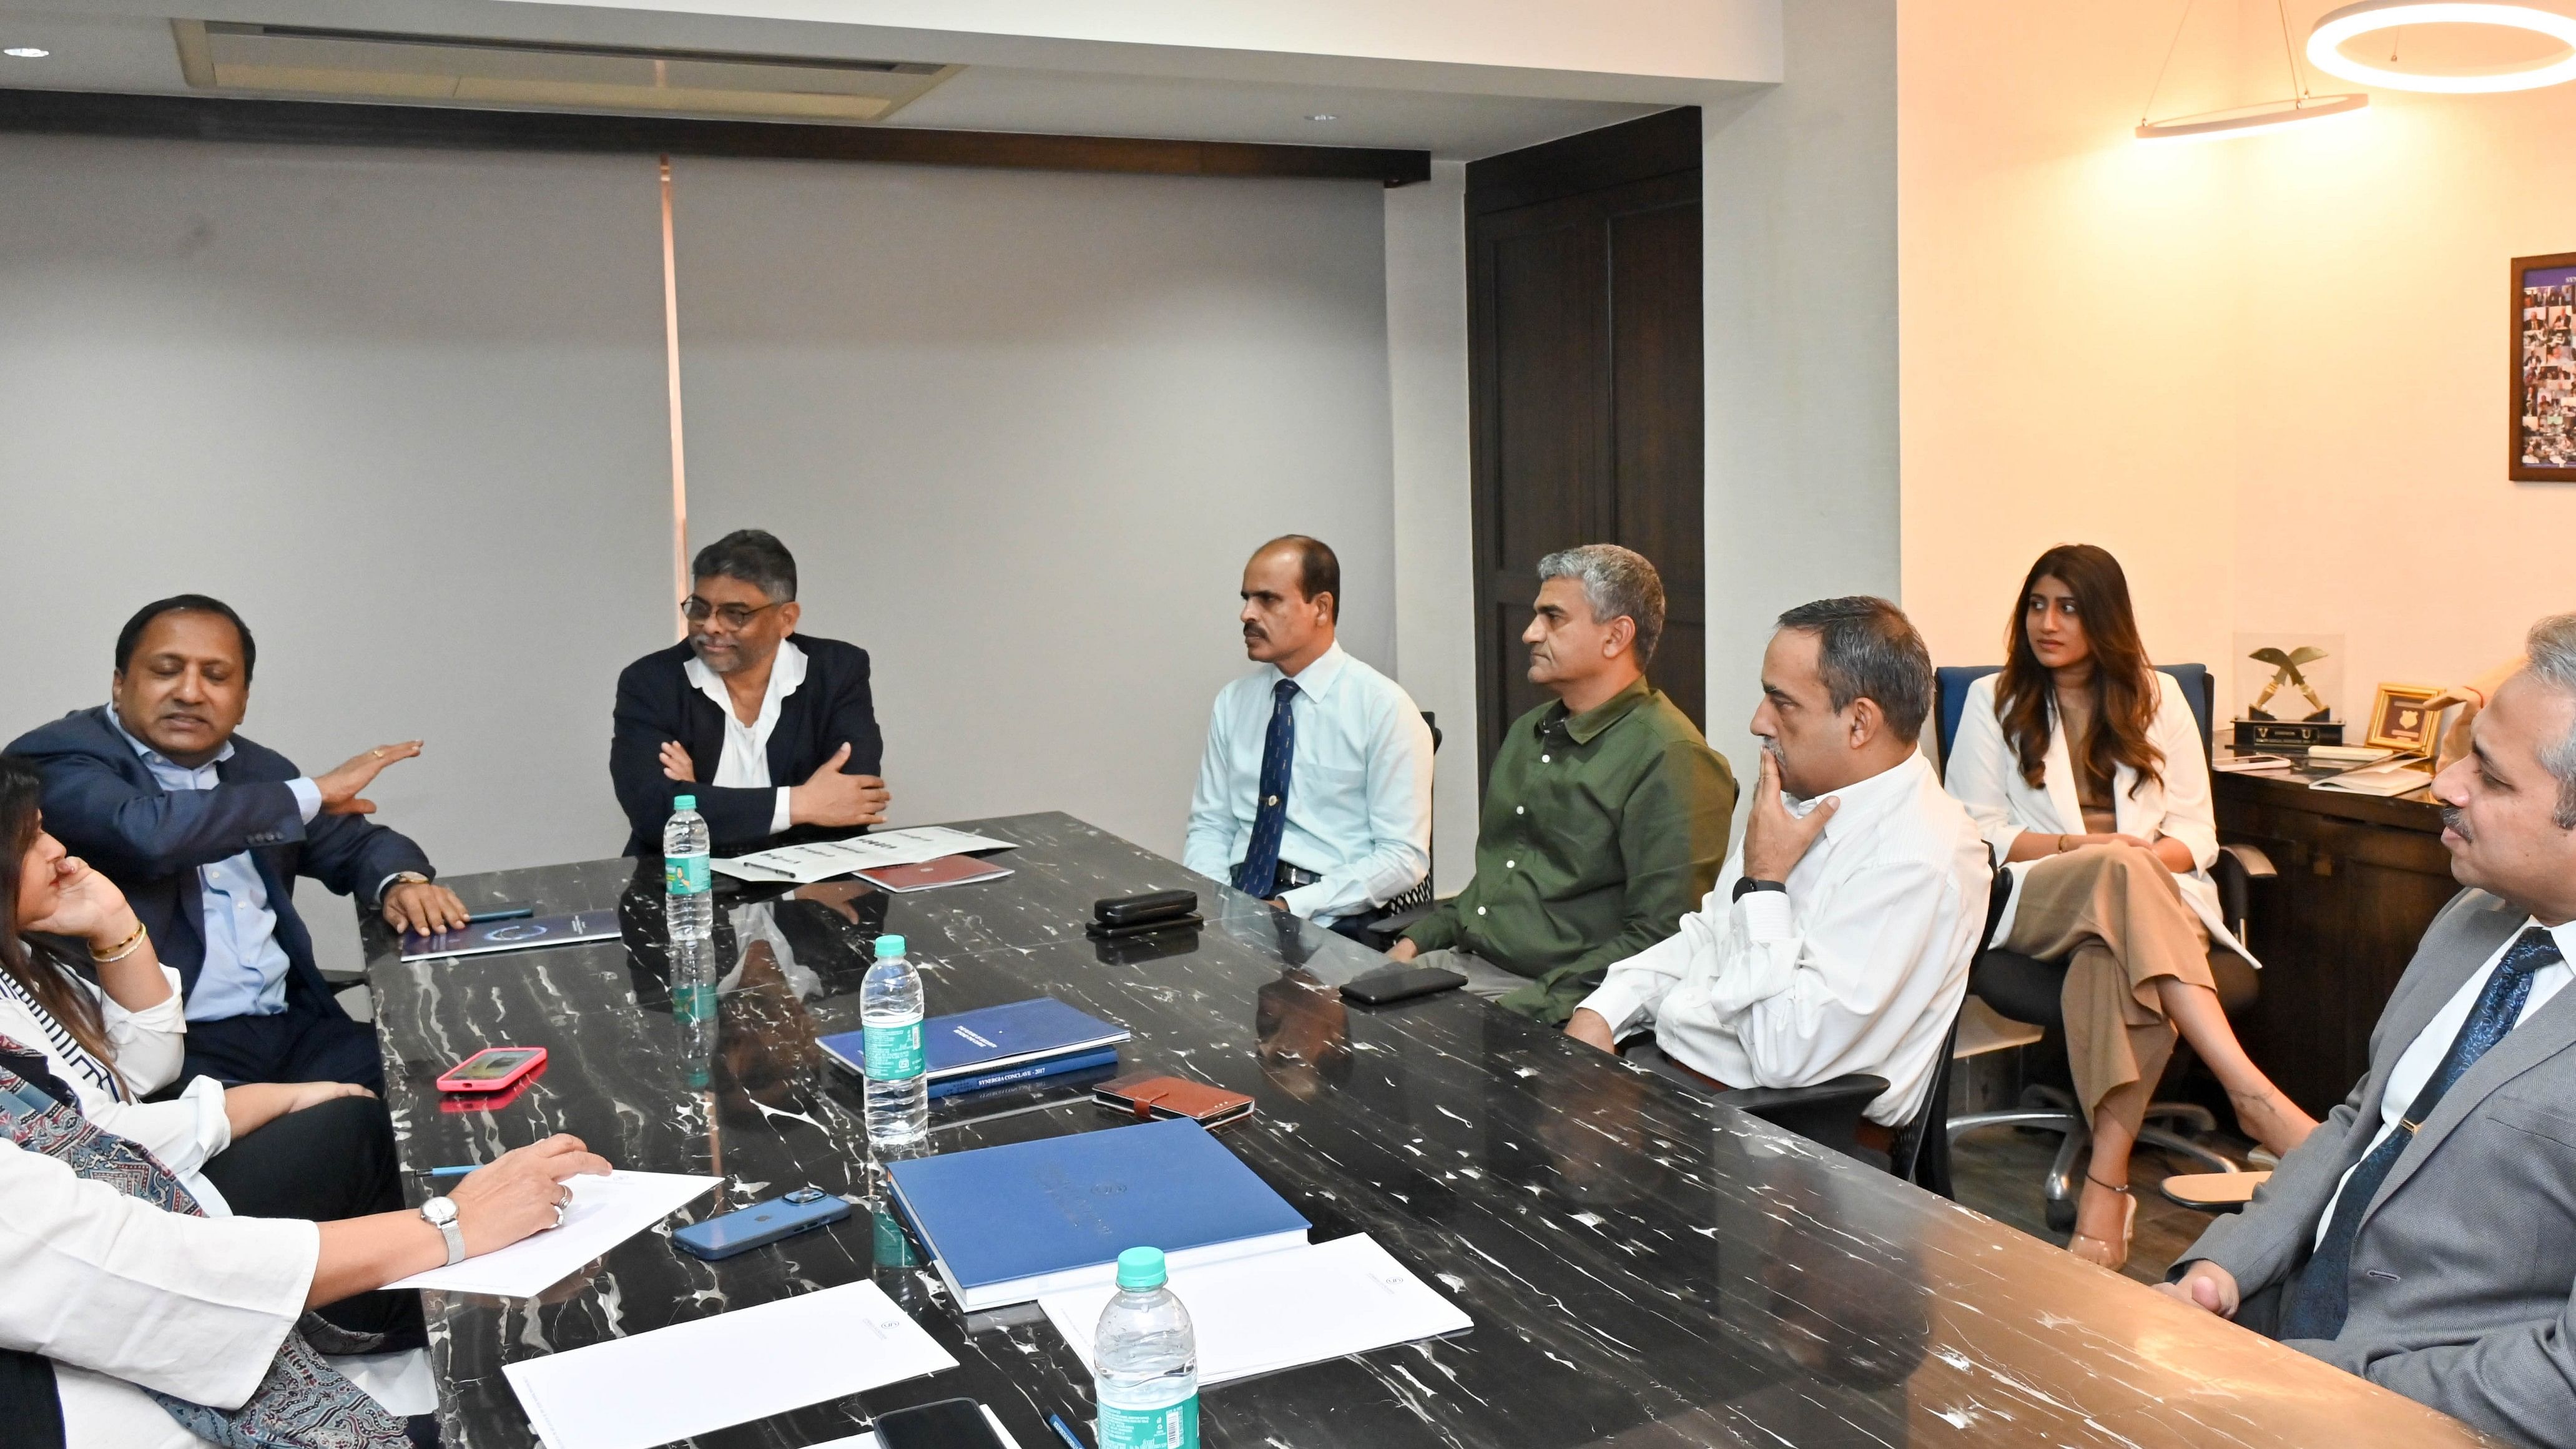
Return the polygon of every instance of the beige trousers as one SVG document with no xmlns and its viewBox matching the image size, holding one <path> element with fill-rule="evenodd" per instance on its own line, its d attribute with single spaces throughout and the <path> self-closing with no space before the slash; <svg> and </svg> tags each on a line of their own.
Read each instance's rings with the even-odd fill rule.
<svg viewBox="0 0 2576 1449">
<path fill-rule="evenodd" d="M 2023 873 L 2015 919 L 2003 948 L 2043 960 L 2069 961 L 2061 997 L 2071 1070 L 2079 1100 L 2089 1118 L 2107 1095 L 2133 1081 L 2156 1082 L 2169 1061 L 2179 1033 L 2163 1009 L 2158 978 L 2169 977 L 2216 991 L 2209 960 L 2213 942 L 2197 914 L 2183 901 L 2173 873 L 2149 850 L 2134 846 L 2103 845 L 2043 858 Z"/>
</svg>

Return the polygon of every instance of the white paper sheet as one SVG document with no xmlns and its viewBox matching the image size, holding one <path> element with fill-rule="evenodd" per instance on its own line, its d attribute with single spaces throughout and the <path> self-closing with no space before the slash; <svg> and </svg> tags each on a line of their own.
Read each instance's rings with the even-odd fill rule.
<svg viewBox="0 0 2576 1449">
<path fill-rule="evenodd" d="M 1013 843 L 934 825 L 882 832 L 843 840 L 783 846 L 738 857 L 711 860 L 711 869 L 742 879 L 765 883 L 790 881 L 806 884 L 868 868 L 914 864 L 948 855 L 1012 848 Z"/>
<path fill-rule="evenodd" d="M 880 1441 L 875 1433 L 868 1432 L 815 1445 L 810 1449 L 880 1449 Z M 979 1405 L 999 1442 L 1007 1449 L 1020 1449 L 1018 1443 L 989 1405 Z"/>
<path fill-rule="evenodd" d="M 562 1226 L 540 1232 L 508 1247 L 451 1266 L 428 1270 L 387 1286 L 394 1289 L 430 1289 L 511 1297 L 532 1297 L 721 1183 L 720 1176 L 616 1171 L 607 1176 L 585 1175 L 569 1179 L 575 1193 Z"/>
<path fill-rule="evenodd" d="M 503 1372 L 547 1449 L 644 1449 L 955 1367 L 957 1363 L 870 1280 L 858 1282 L 505 1366 Z"/>
<path fill-rule="evenodd" d="M 1169 1285 L 1192 1316 L 1202 1387 L 1472 1328 L 1472 1319 L 1406 1269 L 1364 1233 L 1328 1242 L 1178 1270 Z M 1039 1304 L 1088 1370 L 1094 1367 L 1093 1334 L 1100 1316 L 1116 1289 L 1104 1286 L 1042 1297 Z"/>
</svg>

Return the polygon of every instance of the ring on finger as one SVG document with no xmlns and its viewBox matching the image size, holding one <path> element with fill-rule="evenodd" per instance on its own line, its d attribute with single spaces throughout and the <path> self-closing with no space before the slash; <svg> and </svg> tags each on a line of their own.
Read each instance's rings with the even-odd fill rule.
<svg viewBox="0 0 2576 1449">
<path fill-rule="evenodd" d="M 559 1202 L 555 1206 L 555 1220 L 553 1226 L 559 1228 L 565 1223 L 567 1208 L 565 1204 Z"/>
</svg>

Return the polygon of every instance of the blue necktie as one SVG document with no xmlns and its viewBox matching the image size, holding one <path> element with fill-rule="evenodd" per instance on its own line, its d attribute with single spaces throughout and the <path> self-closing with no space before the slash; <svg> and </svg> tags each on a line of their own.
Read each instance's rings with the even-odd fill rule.
<svg viewBox="0 0 2576 1449">
<path fill-rule="evenodd" d="M 2341 1190 L 2325 1238 L 2285 1294 L 2278 1337 L 2334 1340 L 2347 1317 L 2351 1261 L 2361 1220 L 2393 1167 L 2446 1092 L 2517 1024 L 2530 994 L 2533 973 L 2563 960 L 2551 932 L 2536 926 L 2522 933 L 2493 972 L 2447 1053 L 2399 1123 L 2353 1171 Z"/>
<path fill-rule="evenodd" d="M 1234 888 L 1266 899 L 1273 894 L 1285 821 L 1285 804 L 1291 784 L 1295 728 L 1291 703 L 1299 688 L 1292 679 L 1282 678 L 1274 686 L 1274 709 L 1267 732 L 1259 778 L 1259 802 L 1245 857 L 1236 869 Z"/>
</svg>

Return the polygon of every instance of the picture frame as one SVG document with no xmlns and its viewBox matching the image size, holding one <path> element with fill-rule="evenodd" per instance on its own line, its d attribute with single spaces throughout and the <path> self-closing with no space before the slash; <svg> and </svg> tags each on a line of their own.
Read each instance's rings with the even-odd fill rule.
<svg viewBox="0 0 2576 1449">
<path fill-rule="evenodd" d="M 2382 683 L 2376 691 L 2365 738 L 2366 745 L 2431 757 L 2437 753 L 2441 730 L 2442 712 L 2425 708 L 2425 704 L 2443 692 L 2439 685 Z"/>
<path fill-rule="evenodd" d="M 2512 481 L 2576 483 L 2576 252 L 2512 258 L 2509 307 L 2508 472 Z"/>
</svg>

